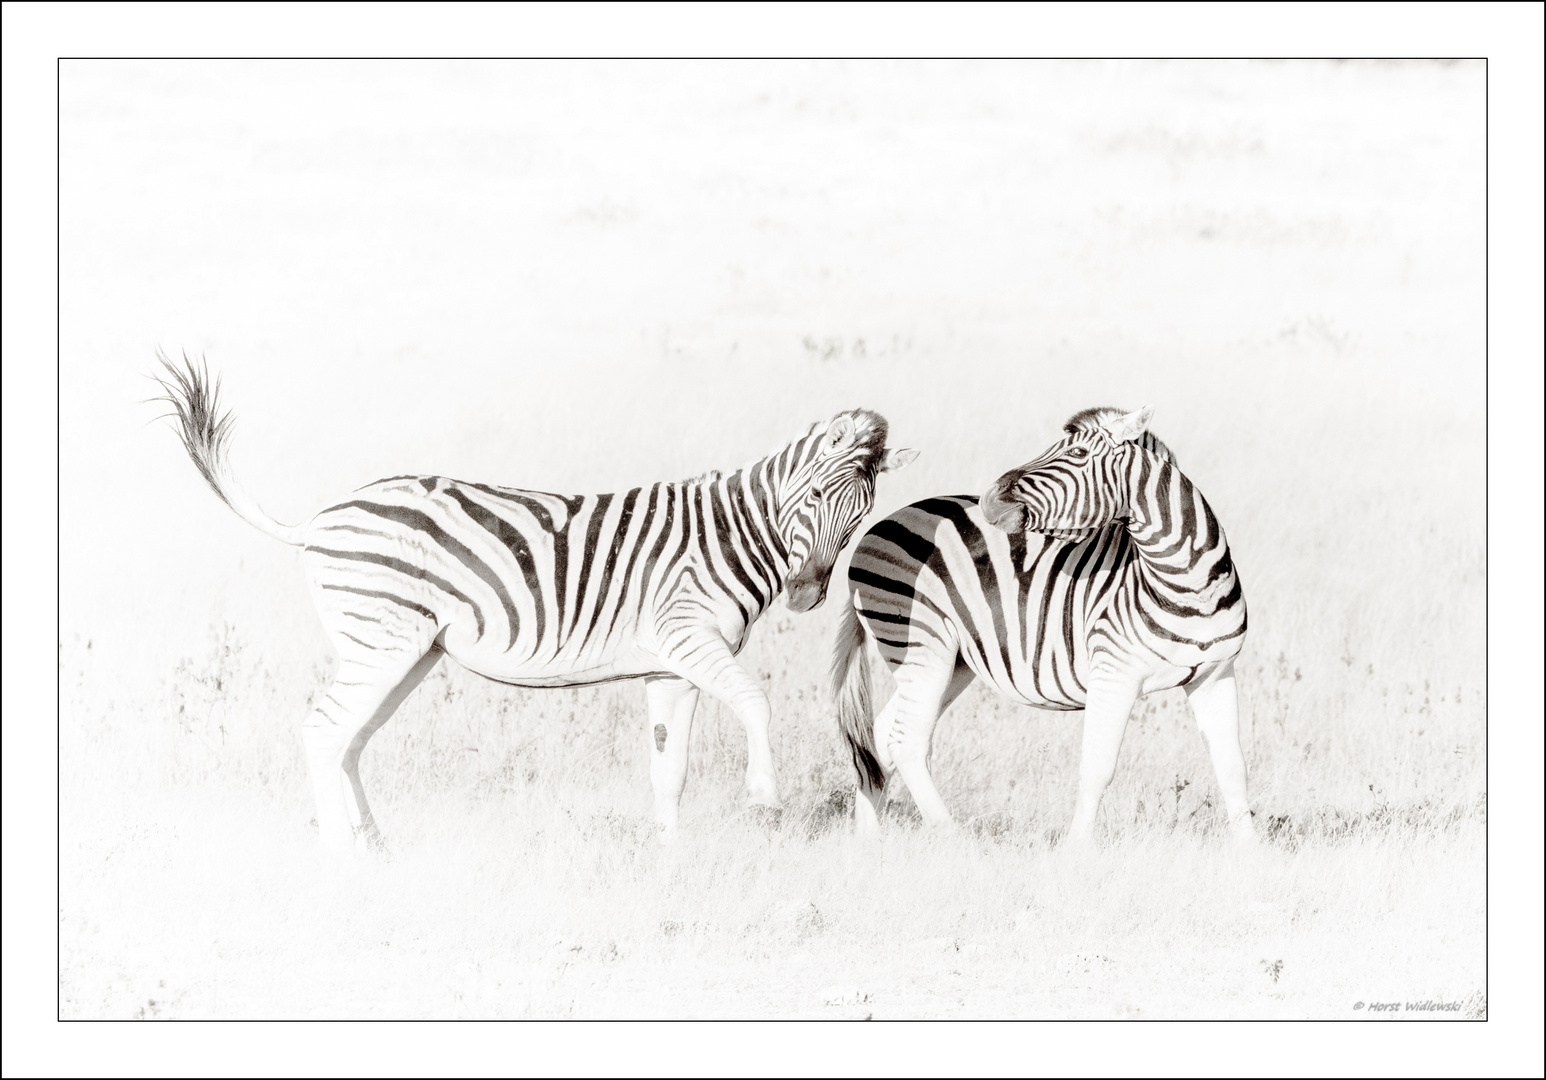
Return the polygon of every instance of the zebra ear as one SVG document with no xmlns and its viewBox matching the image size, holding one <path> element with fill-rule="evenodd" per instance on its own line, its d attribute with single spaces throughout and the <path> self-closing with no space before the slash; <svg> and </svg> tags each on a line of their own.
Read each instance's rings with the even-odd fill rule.
<svg viewBox="0 0 1546 1080">
<path fill-rule="evenodd" d="M 843 413 L 832 420 L 826 434 L 824 449 L 830 452 L 835 450 L 846 449 L 854 444 L 856 437 L 856 430 L 852 416 Z"/>
<path fill-rule="evenodd" d="M 919 451 L 912 448 L 901 448 L 897 449 L 887 449 L 883 455 L 878 470 L 880 472 L 895 471 L 904 468 L 917 458 Z"/>
<path fill-rule="evenodd" d="M 1144 406 L 1138 410 L 1103 421 L 1102 425 L 1109 437 L 1117 443 L 1134 441 L 1143 435 L 1147 429 L 1153 413 L 1153 406 Z"/>
</svg>

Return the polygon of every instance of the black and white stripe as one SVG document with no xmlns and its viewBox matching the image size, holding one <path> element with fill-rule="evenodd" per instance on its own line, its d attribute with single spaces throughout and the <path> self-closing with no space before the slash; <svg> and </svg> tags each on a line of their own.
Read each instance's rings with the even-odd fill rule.
<svg viewBox="0 0 1546 1080">
<path fill-rule="evenodd" d="M 733 707 L 748 729 L 748 794 L 754 803 L 776 805 L 766 695 L 735 659 L 756 619 L 785 591 L 792 610 L 807 611 L 823 601 L 835 559 L 872 505 L 876 476 L 911 460 L 914 452 L 886 450 L 886 419 L 868 410 L 851 410 L 813 427 L 776 453 L 731 473 L 635 488 L 620 494 L 566 496 L 414 474 L 374 482 L 298 527 L 280 526 L 234 483 L 225 455 L 230 419 L 221 413 L 208 374 L 189 363 L 162 381 L 188 452 L 215 493 L 250 524 L 302 550 L 302 559 L 318 612 L 341 657 L 338 673 L 304 725 L 324 840 L 370 839 L 375 832 L 356 767 L 365 742 L 444 653 L 491 679 L 523 687 L 575 686 L 637 677 L 646 679 L 657 813 L 667 836 L 675 829 L 691 720 L 700 688 Z"/>
<path fill-rule="evenodd" d="M 906 506 L 869 530 L 857 546 L 850 568 L 851 608 L 840 630 L 834 662 L 834 689 L 864 798 L 856 801 L 861 828 L 873 825 L 889 772 L 899 770 L 927 820 L 945 823 L 951 819 L 926 769 L 930 740 L 939 714 L 978 676 L 1019 704 L 1086 712 L 1080 794 L 1070 835 L 1089 840 L 1101 791 L 1109 781 L 1128 714 L 1137 696 L 1176 686 L 1185 687 L 1211 749 L 1229 814 L 1242 834 L 1251 831 L 1237 730 L 1233 666 L 1246 630 L 1246 607 L 1224 534 L 1205 499 L 1178 467 L 1170 450 L 1147 431 L 1149 410 L 1091 409 L 1072 417 L 1061 440 L 1036 460 L 999 478 L 982 498 L 951 495 Z M 898 692 L 878 716 L 872 716 L 863 647 L 866 628 L 896 678 Z"/>
</svg>

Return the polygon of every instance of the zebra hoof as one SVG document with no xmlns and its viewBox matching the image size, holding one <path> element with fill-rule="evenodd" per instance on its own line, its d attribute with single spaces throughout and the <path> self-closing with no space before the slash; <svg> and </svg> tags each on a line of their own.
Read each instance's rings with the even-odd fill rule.
<svg viewBox="0 0 1546 1080">
<path fill-rule="evenodd" d="M 746 783 L 745 798 L 747 805 L 761 805 L 771 807 L 777 807 L 781 805 L 776 786 L 771 776 L 763 777 L 755 777 L 748 775 Z"/>
<path fill-rule="evenodd" d="M 881 829 L 878 815 L 872 804 L 865 798 L 861 797 L 856 800 L 853 817 L 853 832 L 855 836 L 867 839 L 874 839 L 879 837 Z"/>
<path fill-rule="evenodd" d="M 1236 823 L 1232 823 L 1229 829 L 1231 846 L 1242 851 L 1258 850 L 1261 846 L 1261 840 L 1251 820 L 1247 817 Z"/>
<path fill-rule="evenodd" d="M 1066 830 L 1061 833 L 1056 842 L 1056 850 L 1065 853 L 1073 857 L 1077 857 L 1093 853 L 1097 847 L 1093 833 L 1080 831 Z"/>
</svg>

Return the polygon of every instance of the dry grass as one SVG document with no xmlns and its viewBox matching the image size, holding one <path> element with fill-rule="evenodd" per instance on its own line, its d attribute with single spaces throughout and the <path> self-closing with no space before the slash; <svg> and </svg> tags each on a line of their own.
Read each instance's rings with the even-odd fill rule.
<svg viewBox="0 0 1546 1080">
<path fill-rule="evenodd" d="M 382 86 L 386 127 L 363 91 L 328 113 L 304 79 L 269 98 L 224 82 L 199 112 L 186 88 L 127 64 L 104 83 L 66 79 L 63 526 L 61 1009 L 64 1016 L 1355 1016 L 1355 1002 L 1438 1000 L 1485 1014 L 1485 729 L 1479 80 L 1470 66 L 814 68 L 698 69 L 661 88 L 490 76 Z M 771 692 L 783 816 L 771 821 L 738 811 L 745 736 L 717 705 L 699 712 L 680 847 L 662 851 L 651 840 L 642 690 L 506 691 L 443 665 L 372 742 L 362 766 L 391 854 L 336 867 L 315 853 L 297 725 L 329 666 L 291 555 L 246 529 L 202 490 L 171 436 L 134 411 L 154 343 L 205 346 L 241 418 L 234 464 L 260 502 L 290 521 L 374 477 L 414 469 L 557 490 L 603 490 L 753 458 L 834 408 L 869 404 L 923 457 L 880 487 L 878 511 L 938 492 L 970 491 L 1051 441 L 1061 418 L 1090 403 L 1156 404 L 1156 425 L 1229 531 L 1252 622 L 1240 670 L 1247 757 L 1264 850 L 1244 856 L 1223 847 L 1207 754 L 1177 693 L 1140 703 L 1103 808 L 1103 850 L 1074 860 L 1047 843 L 1072 808 L 1080 718 L 1018 709 L 974 688 L 941 723 L 933 770 L 963 832 L 925 835 L 902 798 L 877 846 L 855 844 L 845 827 L 850 776 L 821 687 L 833 615 L 769 614 L 744 656 Z M 210 112 L 261 97 L 251 129 L 211 127 Z M 117 154 L 144 179 L 108 192 L 91 179 Z M 196 142 L 205 172 L 186 178 L 168 163 Z M 465 106 L 454 130 L 420 99 Z"/>
<path fill-rule="evenodd" d="M 947 840 L 899 828 L 871 847 L 830 826 L 811 836 L 812 806 L 798 824 L 773 828 L 734 816 L 730 799 L 696 803 L 697 834 L 672 851 L 657 847 L 639 814 L 619 814 L 615 799 L 581 795 L 560 806 L 536 789 L 476 799 L 456 791 L 395 802 L 405 819 L 387 859 L 340 867 L 322 863 L 291 799 L 162 794 L 133 806 L 128 823 L 68 852 L 70 893 L 102 900 L 71 905 L 65 916 L 63 1012 L 72 1017 L 1166 1017 L 1352 1017 L 1356 1001 L 1459 1000 L 1467 1017 L 1485 1014 L 1479 914 L 1483 879 L 1477 823 L 1376 828 L 1354 839 L 1318 840 L 1243 857 L 1185 831 L 1131 838 L 1077 862 L 1016 831 Z M 850 1001 L 827 1004 L 833 987 L 857 989 Z"/>
<path fill-rule="evenodd" d="M 709 705 L 695 731 L 682 845 L 665 851 L 654 842 L 647 793 L 647 751 L 637 687 L 514 693 L 443 664 L 370 747 L 365 777 L 390 844 L 388 857 L 335 867 L 316 852 L 305 772 L 294 727 L 306 704 L 294 679 L 278 678 L 225 627 L 208 653 L 175 671 L 158 701 L 90 707 L 90 665 L 75 669 L 71 715 L 93 717 L 67 744 L 63 1007 L 66 1016 L 1177 1016 L 1348 1017 L 1356 1001 L 1461 1000 L 1468 1017 L 1485 1012 L 1480 702 L 1404 684 L 1340 696 L 1369 710 L 1353 731 L 1277 659 L 1250 664 L 1250 759 L 1265 848 L 1243 855 L 1224 846 L 1208 760 L 1177 694 L 1140 705 L 1104 808 L 1105 850 L 1078 860 L 1049 845 L 1072 803 L 1079 734 L 1078 716 L 1029 713 L 974 690 L 949 714 L 936 745 L 941 787 L 965 825 L 955 838 L 922 832 L 904 794 L 878 846 L 849 836 L 849 771 L 818 688 L 822 621 L 773 614 L 750 656 L 774 690 L 777 760 L 788 805 L 776 820 L 739 809 L 745 741 L 733 717 Z M 832 986 L 858 990 L 851 1004 L 827 1005 Z"/>
</svg>

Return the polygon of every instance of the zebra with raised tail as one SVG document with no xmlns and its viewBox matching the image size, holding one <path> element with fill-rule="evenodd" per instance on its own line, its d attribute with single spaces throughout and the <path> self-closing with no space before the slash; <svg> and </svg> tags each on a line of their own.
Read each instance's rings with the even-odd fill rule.
<svg viewBox="0 0 1546 1080">
<path fill-rule="evenodd" d="M 899 771 L 927 823 L 948 824 L 952 819 L 928 772 L 928 755 L 937 718 L 977 676 L 1012 701 L 1041 708 L 1084 711 L 1079 790 L 1068 837 L 1077 844 L 1092 840 L 1100 797 L 1112 777 L 1127 720 L 1137 697 L 1179 685 L 1184 688 L 1212 759 L 1233 832 L 1253 836 L 1239 736 L 1233 664 L 1245 638 L 1246 606 L 1224 534 L 1203 496 L 1176 465 L 1173 453 L 1147 430 L 1152 411 L 1102 408 L 1081 411 L 1066 424 L 1064 437 L 1037 459 L 998 478 L 983 497 L 939 497 L 905 507 L 868 530 L 856 548 L 849 571 L 850 604 L 839 630 L 833 664 L 833 690 L 858 777 L 856 828 L 873 831 L 890 773 Z M 896 679 L 896 692 L 877 717 L 872 714 L 865 628 Z"/>
<path fill-rule="evenodd" d="M 769 707 L 765 692 L 736 659 L 752 625 L 783 591 L 792 611 L 808 611 L 823 602 L 834 562 L 871 506 L 878 474 L 910 463 L 916 451 L 886 449 L 887 420 L 863 408 L 841 412 L 771 455 L 729 474 L 712 473 L 688 482 L 651 484 L 618 494 L 565 496 L 414 474 L 376 481 L 296 527 L 279 524 L 235 483 L 226 456 L 232 416 L 219 410 L 218 385 L 189 361 L 179 370 L 162 358 L 169 376 L 161 381 L 187 452 L 214 493 L 249 524 L 302 552 L 303 566 L 322 625 L 340 657 L 335 679 L 302 725 L 322 840 L 331 845 L 365 844 L 380 838 L 359 780 L 358 761 L 366 742 L 445 653 L 490 680 L 525 687 L 574 686 L 643 677 L 648 702 L 650 771 L 663 840 L 675 832 L 693 713 L 701 689 L 733 708 L 748 733 L 748 802 L 778 805 L 768 733 Z"/>
</svg>

